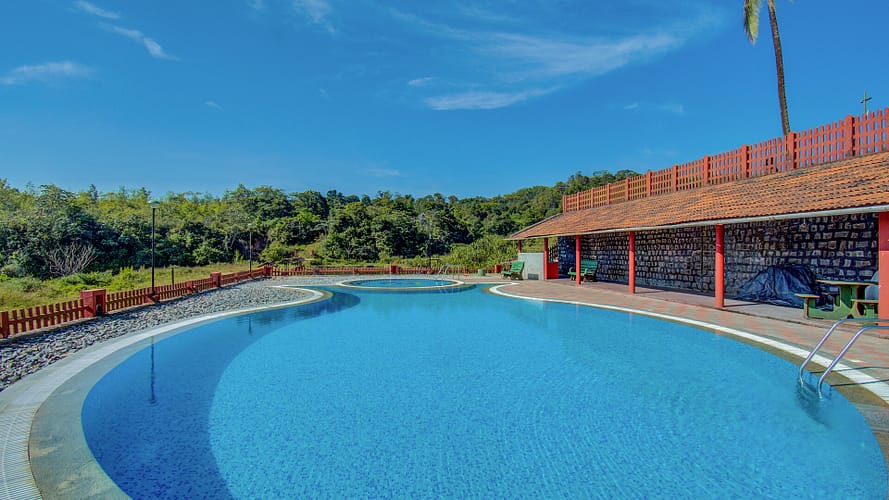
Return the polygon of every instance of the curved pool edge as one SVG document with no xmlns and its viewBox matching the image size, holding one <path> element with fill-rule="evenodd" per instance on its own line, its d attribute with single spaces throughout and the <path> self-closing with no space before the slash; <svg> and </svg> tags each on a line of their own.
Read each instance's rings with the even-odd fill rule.
<svg viewBox="0 0 889 500">
<path fill-rule="evenodd" d="M 571 300 L 524 296 L 509 293 L 500 288 L 516 285 L 513 282 L 489 287 L 491 293 L 505 297 L 533 301 L 569 304 L 642 315 L 668 321 L 676 322 L 746 340 L 752 343 L 766 346 L 772 349 L 803 359 L 809 355 L 809 351 L 754 333 L 690 318 L 626 307 Z M 860 372 L 848 365 L 839 362 L 833 371 L 838 375 L 844 377 L 854 382 L 863 389 L 871 393 L 889 407 L 889 384 L 871 376 Z M 823 368 L 829 365 L 832 360 L 820 355 L 815 355 L 811 361 Z"/>
<path fill-rule="evenodd" d="M 93 497 L 128 498 L 106 474 L 92 456 L 84 437 L 80 416 L 83 401 L 92 385 L 108 371 L 155 338 L 165 338 L 188 330 L 199 325 L 241 315 L 308 304 L 328 299 L 331 294 L 308 288 L 277 285 L 273 287 L 304 291 L 310 296 L 289 302 L 211 313 L 129 333 L 88 347 L 37 371 L 12 384 L 0 393 L 0 499 L 80 498 Z M 90 382 L 60 393 L 61 389 L 79 375 L 102 364 Z M 55 467 L 33 466 L 32 457 L 51 463 L 61 461 L 66 464 L 65 470 L 76 470 L 76 476 L 61 477 Z M 58 396 L 61 404 L 47 405 Z M 67 418 L 59 418 L 58 410 L 64 410 Z M 50 415 L 40 414 L 44 406 Z"/>
<path fill-rule="evenodd" d="M 438 280 L 451 282 L 446 285 L 437 285 L 417 287 L 379 287 L 355 285 L 353 283 L 365 281 L 375 281 L 372 279 L 360 278 L 358 279 L 353 279 L 337 282 L 335 286 L 347 289 L 396 292 L 419 291 L 446 290 L 463 287 L 472 286 L 472 285 L 460 280 L 447 278 L 442 278 Z M 385 278 L 380 279 L 385 281 Z"/>
</svg>

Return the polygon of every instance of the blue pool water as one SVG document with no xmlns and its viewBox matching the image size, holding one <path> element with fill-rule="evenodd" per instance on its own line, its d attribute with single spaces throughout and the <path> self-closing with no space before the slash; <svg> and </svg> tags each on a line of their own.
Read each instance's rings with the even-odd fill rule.
<svg viewBox="0 0 889 500">
<path fill-rule="evenodd" d="M 824 401 L 812 400 L 797 390 L 795 366 L 754 348 L 708 332 L 640 316 L 571 305 L 523 301 L 494 296 L 476 288 L 460 293 L 378 293 L 350 290 L 314 304 L 214 322 L 156 343 L 122 362 L 94 386 L 81 411 L 86 439 L 98 462 L 122 489 L 135 498 L 440 497 L 560 497 L 703 498 L 720 497 L 797 498 L 806 497 L 887 498 L 887 472 L 878 444 L 860 414 L 836 392 Z"/>
<path fill-rule="evenodd" d="M 441 287 L 458 284 L 451 280 L 411 278 L 393 278 L 391 279 L 377 279 L 355 280 L 345 282 L 344 285 L 355 287 L 375 288 L 390 289 L 413 288 Z"/>
</svg>

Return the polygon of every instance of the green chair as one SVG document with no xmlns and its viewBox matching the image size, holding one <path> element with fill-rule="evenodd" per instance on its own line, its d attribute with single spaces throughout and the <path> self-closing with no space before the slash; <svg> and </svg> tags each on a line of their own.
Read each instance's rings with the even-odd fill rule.
<svg viewBox="0 0 889 500">
<path fill-rule="evenodd" d="M 580 264 L 580 274 L 583 280 L 596 281 L 596 277 L 598 266 L 598 261 L 587 259 L 581 259 Z M 573 267 L 566 273 L 573 279 L 577 277 L 577 273 Z"/>
<path fill-rule="evenodd" d="M 517 279 L 522 279 L 522 273 L 524 265 L 524 261 L 513 261 L 509 269 L 503 271 L 502 273 L 504 278 Z"/>
</svg>

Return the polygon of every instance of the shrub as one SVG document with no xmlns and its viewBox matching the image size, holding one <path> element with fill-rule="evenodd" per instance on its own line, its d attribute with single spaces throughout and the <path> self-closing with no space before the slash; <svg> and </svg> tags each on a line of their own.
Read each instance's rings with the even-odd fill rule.
<svg viewBox="0 0 889 500">
<path fill-rule="evenodd" d="M 514 259 L 516 255 L 515 243 L 507 240 L 500 236 L 492 235 L 487 235 L 471 243 L 455 245 L 450 254 L 444 257 L 444 261 L 449 264 L 465 266 L 471 268 L 483 268 Z"/>
<path fill-rule="evenodd" d="M 140 282 L 139 274 L 131 267 L 123 267 L 119 272 L 111 281 L 111 287 L 118 290 L 123 290 L 137 288 Z"/>
</svg>

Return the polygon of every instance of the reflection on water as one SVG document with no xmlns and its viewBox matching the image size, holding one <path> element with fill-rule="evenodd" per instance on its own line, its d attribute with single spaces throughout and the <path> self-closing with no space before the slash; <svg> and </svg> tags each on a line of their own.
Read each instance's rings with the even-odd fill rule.
<svg viewBox="0 0 889 500">
<path fill-rule="evenodd" d="M 219 377 L 233 358 L 250 345 L 283 326 L 332 313 L 356 306 L 361 300 L 353 294 L 336 294 L 329 299 L 309 304 L 230 318 L 200 326 L 188 332 L 156 342 L 152 339 L 149 347 L 133 355 L 114 369 L 94 386 L 85 400 L 82 416 L 85 438 L 92 452 L 111 478 L 134 498 L 193 497 L 189 490 L 198 479 L 203 494 L 216 498 L 230 497 L 224 480 L 219 476 L 208 440 L 207 416 Z M 149 387 L 149 398 L 145 397 L 145 387 Z M 164 465 L 164 474 L 157 468 Z"/>
</svg>

